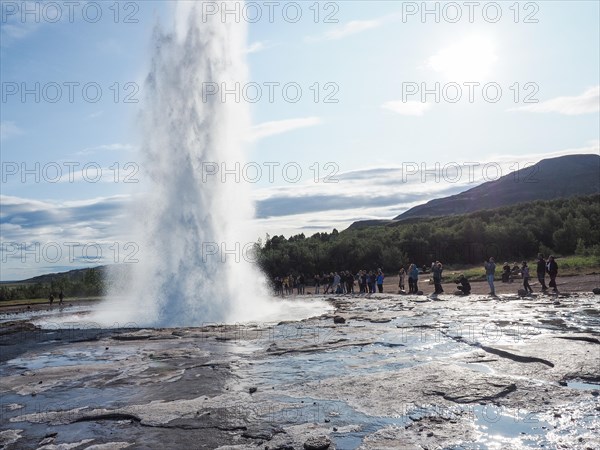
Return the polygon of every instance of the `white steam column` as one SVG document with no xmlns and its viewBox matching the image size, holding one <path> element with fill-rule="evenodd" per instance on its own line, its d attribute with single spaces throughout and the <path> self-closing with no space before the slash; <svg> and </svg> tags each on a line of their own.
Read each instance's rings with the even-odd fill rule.
<svg viewBox="0 0 600 450">
<path fill-rule="evenodd" d="M 140 248 L 139 263 L 132 265 L 133 276 L 125 285 L 108 292 L 109 301 L 103 309 L 105 314 L 120 312 L 112 318 L 119 323 L 130 321 L 143 326 L 198 326 L 208 322 L 245 320 L 267 306 L 268 298 L 263 276 L 243 249 L 258 236 L 247 233 L 254 212 L 248 183 L 237 183 L 234 176 L 209 175 L 215 168 L 244 166 L 243 147 L 250 122 L 247 103 L 237 101 L 230 95 L 223 102 L 220 95 L 205 95 L 216 86 L 232 86 L 247 81 L 247 69 L 245 65 L 246 27 L 243 22 L 222 21 L 220 14 L 203 15 L 201 2 L 178 2 L 175 12 L 175 33 L 166 33 L 157 27 L 154 33 L 154 50 L 150 71 L 144 87 L 145 99 L 142 105 L 142 161 L 145 193 L 134 207 L 135 239 Z"/>
</svg>

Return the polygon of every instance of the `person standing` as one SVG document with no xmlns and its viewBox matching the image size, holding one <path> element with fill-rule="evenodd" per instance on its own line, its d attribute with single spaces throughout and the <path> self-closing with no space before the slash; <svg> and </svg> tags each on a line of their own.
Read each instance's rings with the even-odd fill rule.
<svg viewBox="0 0 600 450">
<path fill-rule="evenodd" d="M 502 268 L 503 272 L 502 273 L 502 282 L 504 283 L 508 283 L 510 278 L 510 273 L 511 269 L 509 264 L 507 263 L 509 262 L 505 262 Z"/>
<path fill-rule="evenodd" d="M 275 277 L 274 283 L 275 287 L 275 295 L 279 295 L 282 297 L 284 296 L 283 289 L 283 282 L 282 278 L 278 277 Z"/>
<path fill-rule="evenodd" d="M 558 266 L 556 262 L 554 257 L 552 255 L 548 257 L 547 270 L 550 277 L 550 281 L 548 286 L 552 288 L 555 293 L 559 292 L 558 291 L 556 283 L 556 279 L 558 272 Z"/>
<path fill-rule="evenodd" d="M 329 272 L 331 273 L 328 275 L 324 274 L 323 279 L 324 285 L 326 286 L 325 289 L 324 294 L 327 294 L 332 287 L 333 285 L 333 273 Z"/>
<path fill-rule="evenodd" d="M 548 289 L 545 283 L 545 275 L 547 270 L 546 265 L 547 264 L 542 254 L 540 254 L 542 253 L 538 254 L 537 267 L 537 277 L 542 289 L 542 292 L 544 292 Z"/>
<path fill-rule="evenodd" d="M 412 291 L 409 293 L 417 294 L 418 290 L 418 282 L 419 270 L 416 264 L 411 264 L 410 268 L 409 269 L 409 287 L 412 279 Z"/>
<path fill-rule="evenodd" d="M 371 276 L 370 283 L 370 290 L 369 288 L 370 293 L 375 293 L 377 289 L 377 273 L 374 269 L 373 271 L 370 271 Z"/>
<path fill-rule="evenodd" d="M 406 273 L 404 267 L 401 267 L 399 271 L 399 288 L 402 292 L 403 291 L 405 290 L 405 285 L 404 281 Z"/>
<path fill-rule="evenodd" d="M 526 261 L 522 261 L 521 273 L 523 280 L 523 287 L 525 291 L 529 293 L 533 293 L 533 289 L 531 287 L 529 283 L 530 275 L 529 268 Z"/>
<path fill-rule="evenodd" d="M 305 289 L 305 278 L 303 273 L 301 273 L 297 281 L 297 294 L 300 295 L 304 295 Z"/>
<path fill-rule="evenodd" d="M 489 295 L 493 296 L 497 295 L 495 293 L 494 281 L 496 266 L 494 258 L 490 257 L 488 261 L 484 263 L 484 266 L 486 274 L 486 278 L 490 287 L 490 291 Z"/>
<path fill-rule="evenodd" d="M 341 280 L 341 278 L 337 271 L 336 273 L 335 271 L 333 278 L 332 291 L 333 294 L 338 294 L 342 293 L 341 284 L 340 286 Z"/>
<path fill-rule="evenodd" d="M 314 276 L 315 294 L 320 294 L 320 291 L 321 279 L 318 273 Z"/>
<path fill-rule="evenodd" d="M 289 281 L 287 276 L 284 276 L 282 279 L 282 284 L 283 288 L 284 296 L 287 296 L 289 292 L 288 293 L 289 287 Z"/>
<path fill-rule="evenodd" d="M 354 294 L 354 277 L 351 272 L 347 270 L 346 273 L 346 288 L 347 294 Z"/>
<path fill-rule="evenodd" d="M 371 270 L 367 272 L 367 283 L 368 293 L 370 294 L 375 292 L 374 286 L 375 284 L 375 276 Z"/>
<path fill-rule="evenodd" d="M 384 274 L 380 268 L 379 267 L 376 279 L 377 287 L 379 293 L 383 293 L 383 288 Z"/>
<path fill-rule="evenodd" d="M 444 292 L 441 284 L 443 267 L 439 261 L 435 261 L 437 262 L 432 263 L 431 270 L 433 276 L 434 286 L 435 291 L 434 294 L 440 294 Z"/>
<path fill-rule="evenodd" d="M 367 279 L 367 275 L 366 270 L 362 269 L 360 273 L 361 273 L 360 280 L 360 292 L 366 294 L 368 293 Z"/>
<path fill-rule="evenodd" d="M 64 296 L 63 290 L 61 289 L 59 293 L 59 305 L 62 305 L 63 304 Z"/>
</svg>

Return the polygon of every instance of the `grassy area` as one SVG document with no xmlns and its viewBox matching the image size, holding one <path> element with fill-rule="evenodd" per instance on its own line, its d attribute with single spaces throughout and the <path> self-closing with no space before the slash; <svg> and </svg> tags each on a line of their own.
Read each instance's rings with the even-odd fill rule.
<svg viewBox="0 0 600 450">
<path fill-rule="evenodd" d="M 556 257 L 556 261 L 559 267 L 559 274 L 561 277 L 566 276 L 587 275 L 600 273 L 600 258 L 593 256 L 587 256 L 574 255 L 565 257 Z M 482 264 L 481 266 L 472 266 L 464 267 L 450 266 L 445 269 L 444 276 L 447 279 L 452 279 L 457 277 L 462 273 L 471 281 L 485 281 L 485 271 Z M 530 269 L 531 276 L 535 278 L 536 267 L 537 261 L 527 261 Z M 500 279 L 502 270 L 503 261 L 497 262 L 496 279 Z M 508 261 L 512 268 L 514 261 Z M 519 260 L 519 266 L 521 265 Z"/>
<path fill-rule="evenodd" d="M 574 255 L 569 257 L 559 258 L 556 259 L 559 266 L 559 272 L 563 275 L 577 275 L 594 274 L 600 272 L 600 259 L 596 256 L 584 256 Z"/>
<path fill-rule="evenodd" d="M 6 307 L 17 306 L 24 306 L 44 304 L 49 304 L 49 300 L 46 298 L 38 298 L 34 299 L 27 299 L 7 300 L 0 302 L 0 308 Z M 87 297 L 79 298 L 76 297 L 72 298 L 64 298 L 64 304 L 83 301 L 91 301 L 100 300 L 102 297 Z M 53 305 L 57 305 L 59 300 L 56 298 Z"/>
</svg>

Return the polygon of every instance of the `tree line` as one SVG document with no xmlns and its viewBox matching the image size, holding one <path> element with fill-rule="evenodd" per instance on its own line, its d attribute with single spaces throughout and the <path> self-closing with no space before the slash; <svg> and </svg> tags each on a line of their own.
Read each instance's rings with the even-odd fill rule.
<svg viewBox="0 0 600 450">
<path fill-rule="evenodd" d="M 0 301 L 13 300 L 21 300 L 41 298 L 48 298 L 51 293 L 56 297 L 59 292 L 63 291 L 65 298 L 74 297 L 93 297 L 102 295 L 104 290 L 103 268 L 101 267 L 83 270 L 75 277 L 64 274 L 57 274 L 47 283 L 40 282 L 17 284 L 19 283 L 13 283 L 5 285 L 0 285 Z"/>
<path fill-rule="evenodd" d="M 600 265 L 600 194 L 573 198 L 531 202 L 460 215 L 431 218 L 408 219 L 383 226 L 374 226 L 327 233 L 317 233 L 309 237 L 300 234 L 286 238 L 282 236 L 268 237 L 257 246 L 259 264 L 271 278 L 285 274 L 304 274 L 309 275 L 337 270 L 348 270 L 371 269 L 380 267 L 389 272 L 397 272 L 400 266 L 412 263 L 422 266 L 438 260 L 446 264 L 463 265 L 480 264 L 492 255 L 498 260 L 521 260 L 534 258 L 539 251 L 546 256 L 551 253 L 564 256 L 579 253 L 597 256 Z"/>
</svg>

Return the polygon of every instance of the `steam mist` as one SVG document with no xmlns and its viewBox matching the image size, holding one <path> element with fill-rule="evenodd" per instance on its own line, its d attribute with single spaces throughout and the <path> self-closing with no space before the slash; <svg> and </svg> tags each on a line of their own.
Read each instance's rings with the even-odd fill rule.
<svg viewBox="0 0 600 450">
<path fill-rule="evenodd" d="M 270 299 L 265 277 L 254 263 L 251 252 L 243 252 L 258 237 L 251 224 L 254 214 L 249 184 L 234 182 L 232 176 L 222 181 L 220 176 L 206 176 L 208 166 L 234 168 L 236 163 L 244 165 L 243 150 L 250 124 L 248 106 L 244 102 L 222 101 L 218 95 L 202 95 L 206 85 L 232 85 L 246 82 L 246 26 L 242 23 L 223 23 L 217 15 L 202 17 L 201 3 L 180 1 L 175 6 L 175 32 L 166 34 L 158 26 L 153 37 L 154 49 L 150 71 L 145 84 L 145 97 L 141 119 L 143 135 L 142 150 L 144 192 L 132 205 L 130 222 L 136 224 L 128 233 L 139 246 L 139 263 L 130 265 L 131 271 L 116 270 L 109 280 L 107 298 L 91 316 L 93 320 L 105 326 L 177 327 L 202 325 L 207 323 L 298 320 L 321 314 L 333 308 L 324 301 Z"/>
<path fill-rule="evenodd" d="M 175 33 L 166 33 L 157 27 L 153 38 L 154 50 L 150 72 L 146 80 L 142 119 L 143 136 L 142 157 L 148 191 L 134 207 L 135 239 L 140 248 L 139 263 L 133 264 L 131 277 L 108 292 L 109 303 L 104 307 L 104 314 L 119 311 L 113 318 L 121 323 L 126 320 L 145 326 L 192 326 L 208 322 L 246 319 L 267 306 L 268 295 L 263 275 L 240 250 L 257 237 L 245 235 L 254 212 L 248 184 L 233 182 L 232 176 L 222 183 L 220 176 L 202 176 L 203 164 L 225 164 L 228 168 L 243 161 L 243 141 L 250 124 L 247 104 L 232 101 L 224 102 L 215 94 L 203 99 L 203 87 L 208 83 L 243 83 L 247 78 L 247 69 L 244 62 L 246 29 L 244 23 L 224 23 L 216 16 L 202 18 L 200 2 L 178 2 L 175 15 Z M 120 303 L 109 300 L 119 298 Z"/>
</svg>

